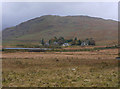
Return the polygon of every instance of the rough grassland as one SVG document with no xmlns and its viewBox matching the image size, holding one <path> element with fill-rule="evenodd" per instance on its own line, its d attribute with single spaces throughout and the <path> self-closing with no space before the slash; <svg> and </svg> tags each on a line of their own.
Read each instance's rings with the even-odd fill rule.
<svg viewBox="0 0 120 89">
<path fill-rule="evenodd" d="M 62 52 L 25 52 L 7 53 L 3 53 L 3 79 L 3 86 L 26 87 L 38 87 L 36 86 L 43 87 L 117 87 L 118 83 L 118 61 L 114 58 L 117 57 L 117 49 L 107 49 L 105 50 L 96 51 L 88 52 Z"/>
</svg>

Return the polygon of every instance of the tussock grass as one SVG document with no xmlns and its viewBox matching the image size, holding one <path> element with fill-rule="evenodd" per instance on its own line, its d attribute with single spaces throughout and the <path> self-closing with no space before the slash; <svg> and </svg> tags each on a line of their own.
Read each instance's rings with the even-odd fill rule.
<svg viewBox="0 0 120 89">
<path fill-rule="evenodd" d="M 113 59 L 117 56 L 113 54 L 114 49 L 110 49 L 112 50 L 103 50 L 98 52 L 73 52 L 63 53 L 65 52 L 51 53 L 52 52 L 34 53 L 25 52 L 17 53 L 3 53 L 3 77 L 3 81 L 2 79 L 3 86 L 10 87 L 56 87 L 117 87 L 118 85 L 118 61 L 115 59 Z M 102 52 L 102 55 L 99 53 Z M 105 54 L 108 53 L 108 55 Z"/>
</svg>

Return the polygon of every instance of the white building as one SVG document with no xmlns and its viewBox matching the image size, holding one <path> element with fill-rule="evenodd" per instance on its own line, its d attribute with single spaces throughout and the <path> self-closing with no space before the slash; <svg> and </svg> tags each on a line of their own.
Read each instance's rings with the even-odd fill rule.
<svg viewBox="0 0 120 89">
<path fill-rule="evenodd" d="M 63 47 L 67 46 L 71 46 L 71 44 L 67 43 L 65 43 L 61 46 L 65 46 Z"/>
</svg>

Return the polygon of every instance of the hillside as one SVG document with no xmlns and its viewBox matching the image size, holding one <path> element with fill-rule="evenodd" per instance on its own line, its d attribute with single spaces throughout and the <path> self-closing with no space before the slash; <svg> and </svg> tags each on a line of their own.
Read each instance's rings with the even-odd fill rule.
<svg viewBox="0 0 120 89">
<path fill-rule="evenodd" d="M 3 42 L 7 42 L 5 43 L 12 41 L 22 42 L 23 43 L 28 41 L 32 42 L 31 41 L 35 42 L 39 41 L 43 38 L 46 40 L 53 38 L 54 36 L 58 37 L 62 36 L 66 38 L 72 38 L 77 37 L 80 39 L 91 38 L 91 37 L 95 39 L 98 45 L 99 44 L 108 44 L 108 43 L 112 44 L 113 42 L 117 42 L 117 22 L 112 20 L 107 20 L 100 18 L 91 17 L 87 16 L 59 16 L 45 15 L 47 16 L 43 16 L 29 20 L 18 25 L 13 27 L 7 28 L 3 30 Z"/>
</svg>

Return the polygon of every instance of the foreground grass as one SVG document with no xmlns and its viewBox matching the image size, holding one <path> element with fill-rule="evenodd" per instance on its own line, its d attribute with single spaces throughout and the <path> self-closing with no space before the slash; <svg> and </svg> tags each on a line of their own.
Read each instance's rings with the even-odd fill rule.
<svg viewBox="0 0 120 89">
<path fill-rule="evenodd" d="M 93 53 L 89 52 L 90 53 L 72 53 L 70 52 L 66 54 L 67 53 L 54 53 L 53 55 L 49 53 L 44 54 L 40 53 L 22 53 L 18 56 L 9 56 L 13 54 L 3 54 L 3 86 L 26 87 L 71 87 L 117 87 L 118 85 L 118 67 L 117 62 L 119 62 L 115 59 L 113 58 L 117 55 L 109 51 L 111 53 L 106 54 L 105 55 L 106 51 L 102 53 L 104 54 L 95 53 L 97 52 Z M 33 55 L 29 57 L 28 55 Z M 23 57 L 20 56 L 23 55 Z M 40 55 L 35 55 L 38 54 Z"/>
</svg>

